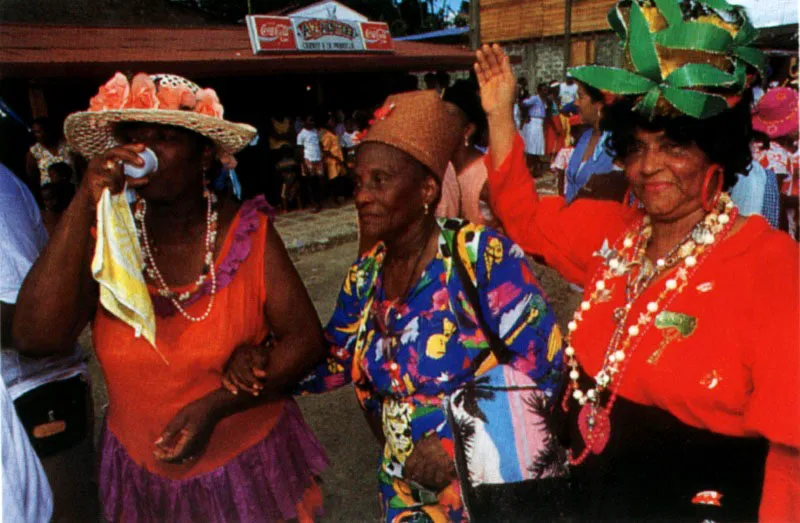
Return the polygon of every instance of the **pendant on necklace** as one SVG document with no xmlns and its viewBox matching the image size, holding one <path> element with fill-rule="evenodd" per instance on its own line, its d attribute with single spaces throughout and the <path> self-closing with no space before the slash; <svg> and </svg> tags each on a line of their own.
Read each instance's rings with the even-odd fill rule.
<svg viewBox="0 0 800 523">
<path fill-rule="evenodd" d="M 622 325 L 626 318 L 628 308 L 624 307 L 616 307 L 613 312 L 613 317 L 617 325 Z"/>
<path fill-rule="evenodd" d="M 588 403 L 581 408 L 578 417 L 578 428 L 585 444 L 593 454 L 600 454 L 606 446 L 610 437 L 610 420 L 606 410 L 593 404 Z"/>
</svg>

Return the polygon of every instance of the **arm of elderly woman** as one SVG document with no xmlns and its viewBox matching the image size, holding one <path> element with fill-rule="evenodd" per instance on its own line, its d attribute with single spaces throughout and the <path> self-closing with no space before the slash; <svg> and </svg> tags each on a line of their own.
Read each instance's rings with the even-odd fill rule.
<svg viewBox="0 0 800 523">
<path fill-rule="evenodd" d="M 115 147 L 91 160 L 76 196 L 62 216 L 51 238 L 28 274 L 20 290 L 12 331 L 13 346 L 20 352 L 29 356 L 40 357 L 73 350 L 75 341 L 93 315 L 96 307 L 98 291 L 90 271 L 94 240 L 90 232 L 95 223 L 97 203 L 104 189 L 109 188 L 114 193 L 121 192 L 125 181 L 120 162 L 111 170 L 104 168 L 106 162 L 123 160 L 140 166 L 141 159 L 136 155 L 144 146 Z M 148 183 L 147 176 L 136 180 L 127 179 L 129 187 L 139 187 Z"/>
<path fill-rule="evenodd" d="M 328 356 L 316 358 L 317 366 L 301 379 L 294 389 L 296 395 L 318 394 L 333 390 L 352 382 L 352 362 L 357 330 L 365 303 L 366 291 L 370 281 L 369 268 L 374 267 L 371 256 L 367 255 L 359 259 L 350 269 L 340 291 L 335 310 L 325 330 L 325 340 Z M 268 379 L 267 370 L 270 364 L 266 356 L 269 351 L 256 347 L 245 347 L 234 352 L 227 365 L 223 383 L 230 392 L 237 393 L 240 389 L 252 392 L 261 390 Z M 380 427 L 380 402 L 368 380 L 362 380 L 354 386 L 368 423 L 379 441 L 383 439 Z M 361 271 L 362 277 L 358 276 Z"/>
<path fill-rule="evenodd" d="M 623 228 L 621 206 L 613 202 L 580 202 L 567 206 L 561 197 L 538 198 L 536 185 L 527 168 L 524 152 L 524 145 L 516 130 L 513 119 L 513 107 L 516 82 L 508 58 L 499 46 L 484 46 L 478 53 L 475 68 L 480 84 L 482 104 L 487 114 L 490 136 L 490 151 L 486 158 L 491 206 L 496 216 L 500 219 L 507 234 L 528 253 L 541 257 L 564 277 L 574 283 L 583 283 L 594 251 L 608 237 L 611 242 Z"/>
<path fill-rule="evenodd" d="M 173 462 L 196 456 L 203 451 L 217 423 L 221 420 L 234 414 L 291 393 L 291 388 L 324 356 L 326 348 L 320 323 L 312 303 L 277 231 L 270 224 L 265 245 L 265 282 L 267 299 L 265 314 L 274 340 L 268 346 L 243 346 L 234 351 L 226 371 L 224 388 L 218 389 L 181 409 L 165 428 L 156 444 L 155 456 L 160 460 Z M 250 387 L 240 387 L 251 394 L 240 394 L 234 383 L 243 383 L 247 374 L 256 372 L 264 381 L 255 380 Z M 240 355 L 247 355 L 247 361 Z M 235 365 L 235 373 L 230 370 Z"/>
</svg>

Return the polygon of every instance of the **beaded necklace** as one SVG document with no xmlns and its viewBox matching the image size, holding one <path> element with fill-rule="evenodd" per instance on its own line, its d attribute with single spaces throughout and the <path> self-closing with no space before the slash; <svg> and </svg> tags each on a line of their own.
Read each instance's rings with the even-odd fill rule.
<svg viewBox="0 0 800 523">
<path fill-rule="evenodd" d="M 209 316 L 214 304 L 217 287 L 214 258 L 214 253 L 216 242 L 218 213 L 212 209 L 217 197 L 207 187 L 204 191 L 204 197 L 207 201 L 206 224 L 206 231 L 204 243 L 205 251 L 203 268 L 192 289 L 179 294 L 170 289 L 157 266 L 151 248 L 150 241 L 145 223 L 147 208 L 146 202 L 142 197 L 136 202 L 134 217 L 138 223 L 137 234 L 144 253 L 144 266 L 143 270 L 151 280 L 157 283 L 159 287 L 157 291 L 160 296 L 169 299 L 178 312 L 189 321 L 195 323 L 201 322 Z M 204 314 L 197 316 L 192 316 L 182 307 L 181 303 L 187 301 L 196 293 L 201 291 L 203 285 L 210 275 L 211 282 L 210 298 Z"/>
<path fill-rule="evenodd" d="M 591 453 L 601 454 L 610 437 L 610 413 L 616 400 L 627 365 L 645 333 L 655 321 L 658 312 L 664 310 L 686 288 L 691 277 L 705 260 L 716 242 L 726 236 L 739 213 L 728 195 L 723 192 L 718 201 L 715 210 L 708 214 L 663 258 L 658 259 L 654 268 L 645 256 L 647 245 L 652 235 L 652 226 L 648 216 L 624 235 L 620 251 L 608 249 L 607 243 L 597 254 L 606 258 L 589 286 L 592 291 L 588 298 L 582 302 L 568 325 L 565 354 L 569 371 L 570 383 L 562 401 L 562 408 L 566 413 L 570 398 L 579 404 L 578 427 L 586 446 L 578 456 L 569 455 L 569 464 L 580 465 Z M 610 299 L 609 281 L 625 278 L 626 301 L 624 306 L 615 309 L 613 315 L 617 326 L 609 341 L 601 368 L 594 378 L 595 385 L 584 392 L 579 385 L 580 371 L 572 340 L 584 315 L 591 311 L 593 305 Z M 626 329 L 629 314 L 635 302 L 658 277 L 677 266 L 675 274 L 666 279 L 663 289 L 655 300 L 647 303 L 646 310 Z M 604 407 L 601 403 L 603 393 L 610 389 L 612 380 L 616 380 L 616 388 L 611 391 Z"/>
</svg>

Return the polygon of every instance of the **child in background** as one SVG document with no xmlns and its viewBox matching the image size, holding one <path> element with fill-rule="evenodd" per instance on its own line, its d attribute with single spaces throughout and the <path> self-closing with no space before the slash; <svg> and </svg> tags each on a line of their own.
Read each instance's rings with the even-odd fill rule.
<svg viewBox="0 0 800 523">
<path fill-rule="evenodd" d="M 302 169 L 302 173 L 309 197 L 313 203 L 312 212 L 320 212 L 323 198 L 324 184 L 324 176 L 319 135 L 314 116 L 309 115 L 305 118 L 303 129 L 297 134 L 297 143 L 298 147 L 302 147 L 302 156 L 303 160 Z"/>
<path fill-rule="evenodd" d="M 579 135 L 579 130 L 578 126 L 570 126 L 570 131 L 569 144 L 564 146 L 559 150 L 550 166 L 550 170 L 556 175 L 558 190 L 558 194 L 564 196 L 566 189 L 566 180 L 565 173 L 571 159 L 574 149 L 575 144 Z"/>
<path fill-rule="evenodd" d="M 337 204 L 341 204 L 344 200 L 346 196 L 346 187 L 344 157 L 340 144 L 340 140 L 335 133 L 336 123 L 336 117 L 331 113 L 320 132 L 320 144 L 322 152 L 323 162 L 326 177 L 330 195 L 332 196 Z"/>
<path fill-rule="evenodd" d="M 281 193 L 282 211 L 284 213 L 288 212 L 291 204 L 294 204 L 294 208 L 299 210 L 303 208 L 301 189 L 299 180 L 298 165 L 291 155 L 287 155 L 276 163 L 276 169 L 282 179 Z"/>
<path fill-rule="evenodd" d="M 357 141 L 358 130 L 354 119 L 350 118 L 345 121 L 345 132 L 341 135 L 340 143 L 345 160 L 346 166 L 349 172 L 354 167 L 355 149 Z"/>
</svg>

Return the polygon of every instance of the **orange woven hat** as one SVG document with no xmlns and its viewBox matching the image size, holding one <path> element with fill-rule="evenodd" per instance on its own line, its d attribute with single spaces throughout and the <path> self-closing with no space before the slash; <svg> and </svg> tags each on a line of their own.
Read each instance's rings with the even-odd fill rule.
<svg viewBox="0 0 800 523">
<path fill-rule="evenodd" d="M 383 143 L 396 148 L 410 155 L 430 169 L 438 179 L 442 180 L 449 161 L 462 139 L 462 130 L 466 122 L 463 116 L 456 107 L 442 101 L 438 94 L 432 90 L 410 92 L 389 96 L 381 108 L 375 112 L 375 118 L 365 136 L 359 143 Z"/>
<path fill-rule="evenodd" d="M 223 108 L 214 89 L 202 89 L 196 84 L 182 77 L 167 74 L 149 75 L 140 72 L 130 80 L 124 75 L 118 72 L 98 90 L 98 94 L 91 99 L 89 109 L 69 115 L 65 121 L 64 130 L 68 142 L 75 151 L 89 158 L 117 145 L 114 133 L 115 126 L 121 122 L 143 122 L 183 127 L 207 137 L 214 142 L 220 159 L 228 158 L 249 144 L 256 135 L 256 129 L 249 125 L 225 120 Z"/>
</svg>

